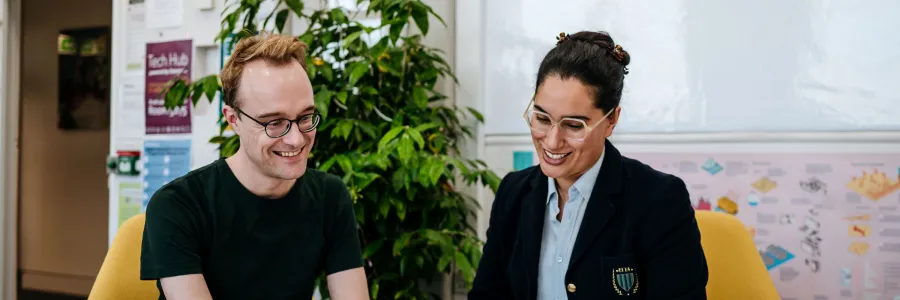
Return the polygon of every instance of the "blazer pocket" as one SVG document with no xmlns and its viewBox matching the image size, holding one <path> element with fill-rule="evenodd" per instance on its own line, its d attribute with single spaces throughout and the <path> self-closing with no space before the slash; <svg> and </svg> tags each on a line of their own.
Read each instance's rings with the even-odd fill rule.
<svg viewBox="0 0 900 300">
<path fill-rule="evenodd" d="M 633 254 L 623 255 L 603 258 L 603 276 L 611 296 L 633 298 L 640 298 L 641 294 L 641 282 L 637 263 Z"/>
</svg>

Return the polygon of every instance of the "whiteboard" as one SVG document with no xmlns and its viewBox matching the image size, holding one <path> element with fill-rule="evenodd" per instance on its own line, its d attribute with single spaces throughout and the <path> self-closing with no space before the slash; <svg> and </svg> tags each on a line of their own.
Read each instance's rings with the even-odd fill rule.
<svg viewBox="0 0 900 300">
<path fill-rule="evenodd" d="M 605 30 L 631 54 L 630 74 L 626 75 L 622 120 L 617 131 L 631 132 L 822 131 L 900 130 L 900 53 L 900 0 L 763 1 L 677 0 L 660 1 L 640 0 L 493 0 L 484 2 L 484 107 L 486 134 L 528 134 L 528 129 L 521 117 L 532 94 L 540 60 L 555 43 L 560 31 Z"/>
</svg>

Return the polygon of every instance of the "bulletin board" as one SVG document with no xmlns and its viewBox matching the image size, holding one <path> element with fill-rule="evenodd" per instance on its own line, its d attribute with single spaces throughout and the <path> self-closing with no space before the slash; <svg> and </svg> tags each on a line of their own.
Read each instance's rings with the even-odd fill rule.
<svg viewBox="0 0 900 300">
<path fill-rule="evenodd" d="M 112 84 L 113 105 L 110 132 L 110 154 L 121 158 L 120 153 L 137 154 L 136 171 L 127 174 L 112 172 L 109 179 L 109 238 L 111 242 L 122 223 L 130 217 L 143 212 L 152 194 L 167 182 L 218 158 L 216 146 L 207 142 L 219 129 L 217 124 L 219 105 L 204 100 L 195 105 L 169 110 L 163 108 L 160 94 L 174 75 L 190 81 L 218 72 L 220 65 L 220 49 L 214 40 L 219 31 L 221 10 L 225 7 L 225 0 L 203 1 L 171 0 L 130 0 L 113 2 Z"/>
<path fill-rule="evenodd" d="M 900 46 L 900 2 L 889 0 L 863 1 L 844 0 L 824 1 L 734 1 L 700 0 L 647 1 L 585 0 L 556 2 L 533 0 L 483 1 L 486 135 L 527 134 L 528 130 L 521 117 L 532 94 L 540 60 L 555 43 L 554 37 L 563 31 L 605 30 L 632 55 L 622 104 L 623 113 L 618 132 L 628 133 L 762 131 L 770 132 L 900 130 L 900 83 L 900 57 L 896 53 Z"/>
</svg>

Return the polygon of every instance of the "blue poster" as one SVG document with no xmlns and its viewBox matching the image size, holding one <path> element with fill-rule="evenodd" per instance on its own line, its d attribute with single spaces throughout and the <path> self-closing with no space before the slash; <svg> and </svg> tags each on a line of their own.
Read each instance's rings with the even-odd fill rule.
<svg viewBox="0 0 900 300">
<path fill-rule="evenodd" d="M 164 185 L 173 180 L 188 173 L 191 169 L 190 165 L 191 149 L 191 139 L 185 140 L 147 140 L 144 142 L 143 165 L 143 183 L 144 189 L 143 194 L 144 198 L 140 212 L 144 212 L 150 199 L 155 192 Z"/>
<path fill-rule="evenodd" d="M 534 159 L 532 151 L 513 151 L 513 170 L 516 171 L 522 170 L 530 167 L 534 165 Z"/>
</svg>

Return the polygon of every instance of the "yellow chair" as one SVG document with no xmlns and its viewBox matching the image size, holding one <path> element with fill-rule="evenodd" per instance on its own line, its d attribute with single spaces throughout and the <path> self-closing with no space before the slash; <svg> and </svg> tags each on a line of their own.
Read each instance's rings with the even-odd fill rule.
<svg viewBox="0 0 900 300">
<path fill-rule="evenodd" d="M 103 263 L 91 291 L 88 300 L 157 300 L 159 296 L 155 281 L 142 281 L 139 276 L 140 268 L 140 257 L 145 217 L 142 213 L 129 219 L 120 227 Z"/>
<path fill-rule="evenodd" d="M 746 228 L 740 220 L 733 216 L 724 213 L 708 211 L 696 211 L 696 217 L 702 237 L 702 244 L 708 264 L 709 272 L 709 280 L 707 286 L 708 299 L 715 300 L 739 300 L 743 299 L 762 300 L 778 300 L 780 297 L 756 247 Z"/>
</svg>

